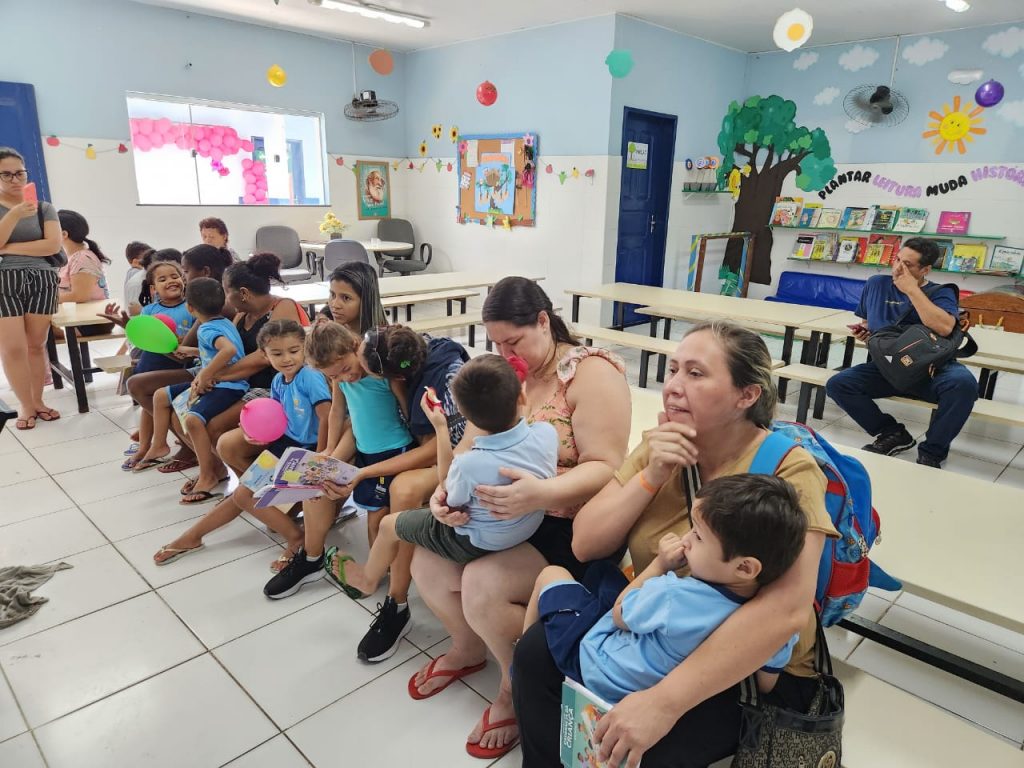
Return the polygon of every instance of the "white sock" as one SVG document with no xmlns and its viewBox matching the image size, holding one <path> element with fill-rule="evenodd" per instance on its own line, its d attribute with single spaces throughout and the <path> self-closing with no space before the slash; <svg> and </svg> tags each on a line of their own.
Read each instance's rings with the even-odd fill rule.
<svg viewBox="0 0 1024 768">
<path fill-rule="evenodd" d="M 306 561 L 312 563 L 318 561 L 322 556 L 323 555 L 317 556 L 311 556 L 307 553 L 306 557 Z"/>
<path fill-rule="evenodd" d="M 397 608 L 398 612 L 402 612 L 408 608 L 408 604 L 405 602 L 401 603 L 396 603 Z"/>
</svg>

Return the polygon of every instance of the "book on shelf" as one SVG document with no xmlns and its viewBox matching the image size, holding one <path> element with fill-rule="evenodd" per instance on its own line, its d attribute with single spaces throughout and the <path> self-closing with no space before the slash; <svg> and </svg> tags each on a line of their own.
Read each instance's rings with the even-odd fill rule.
<svg viewBox="0 0 1024 768">
<path fill-rule="evenodd" d="M 843 236 L 839 241 L 835 259 L 837 262 L 846 263 L 850 263 L 862 261 L 868 244 L 866 238 L 861 238 L 850 236 Z"/>
<path fill-rule="evenodd" d="M 776 226 L 793 227 L 797 226 L 803 205 L 803 198 L 778 197 L 772 212 L 771 224 Z"/>
<path fill-rule="evenodd" d="M 805 228 L 815 226 L 814 221 L 817 216 L 820 215 L 820 211 L 823 206 L 819 203 L 807 203 L 803 208 L 799 216 L 798 227 Z"/>
<path fill-rule="evenodd" d="M 851 206 L 846 208 L 840 221 L 839 228 L 844 229 L 863 229 L 867 220 L 868 214 L 870 209 L 862 207 Z"/>
<path fill-rule="evenodd" d="M 254 500 L 259 507 L 275 506 L 281 504 L 292 504 L 322 495 L 324 481 L 328 480 L 339 485 L 348 485 L 358 472 L 358 468 L 335 458 L 297 447 L 286 449 L 279 461 L 275 461 L 275 467 L 269 481 L 254 492 Z"/>
<path fill-rule="evenodd" d="M 876 230 L 891 231 L 896 221 L 899 210 L 898 206 L 877 206 L 872 206 L 872 212 L 867 229 Z"/>
<path fill-rule="evenodd" d="M 892 260 L 901 248 L 902 238 L 898 235 L 871 234 L 869 237 L 868 249 L 877 246 L 871 255 L 877 254 L 879 260 L 870 262 L 865 259 L 865 263 L 872 263 L 886 265 L 890 264 Z"/>
<path fill-rule="evenodd" d="M 885 248 L 883 245 L 876 243 L 868 244 L 862 263 L 867 264 L 880 264 L 885 252 Z"/>
<path fill-rule="evenodd" d="M 923 231 L 928 218 L 928 212 L 926 209 L 912 208 L 905 208 L 900 209 L 893 231 L 903 233 L 918 233 Z"/>
<path fill-rule="evenodd" d="M 810 259 L 814 244 L 815 238 L 809 234 L 797 237 L 793 250 L 791 254 L 791 258 L 802 259 Z"/>
<path fill-rule="evenodd" d="M 837 235 L 829 233 L 823 233 L 815 236 L 811 257 L 812 260 L 832 261 L 835 259 L 838 246 L 838 239 Z"/>
<path fill-rule="evenodd" d="M 988 269 L 994 271 L 1004 271 L 1014 275 L 1020 273 L 1024 264 L 1024 248 L 1014 247 L 1002 245 L 996 245 L 993 249 L 989 263 Z"/>
<path fill-rule="evenodd" d="M 594 737 L 595 730 L 601 717 L 613 707 L 590 691 L 584 686 L 566 677 L 562 685 L 560 717 L 560 759 L 564 768 L 613 768 L 612 764 L 606 761 L 600 761 L 597 756 L 598 746 Z"/>
<path fill-rule="evenodd" d="M 942 211 L 939 216 L 936 233 L 947 234 L 962 235 L 967 234 L 971 217 L 971 212 L 964 212 Z"/>
<path fill-rule="evenodd" d="M 939 238 L 931 240 L 940 248 L 940 255 L 933 266 L 933 269 L 947 269 L 947 264 L 951 263 L 951 258 L 955 244 L 953 240 L 944 238 Z"/>
<path fill-rule="evenodd" d="M 831 229 L 838 228 L 843 214 L 842 209 L 830 208 L 823 208 L 820 213 L 816 226 L 825 229 Z"/>
<path fill-rule="evenodd" d="M 985 269 L 985 258 L 987 254 L 987 244 L 959 243 L 954 246 L 952 256 L 947 260 L 946 271 L 966 273 Z"/>
</svg>

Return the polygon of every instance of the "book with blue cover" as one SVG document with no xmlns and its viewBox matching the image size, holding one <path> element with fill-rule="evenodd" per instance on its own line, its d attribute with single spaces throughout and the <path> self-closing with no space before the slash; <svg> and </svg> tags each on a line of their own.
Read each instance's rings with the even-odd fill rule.
<svg viewBox="0 0 1024 768">
<path fill-rule="evenodd" d="M 597 756 L 598 748 L 594 735 L 598 720 L 613 707 L 582 685 L 566 677 L 562 685 L 560 736 L 560 759 L 564 768 L 615 768 L 606 761 L 600 761 Z"/>
</svg>

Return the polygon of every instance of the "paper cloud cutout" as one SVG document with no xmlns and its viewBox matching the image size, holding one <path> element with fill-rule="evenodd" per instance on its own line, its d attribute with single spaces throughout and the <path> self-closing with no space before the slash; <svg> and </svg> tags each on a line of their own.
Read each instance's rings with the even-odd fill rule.
<svg viewBox="0 0 1024 768">
<path fill-rule="evenodd" d="M 814 96 L 813 103 L 816 105 L 828 105 L 833 103 L 840 93 L 840 89 L 833 86 L 831 86 L 822 90 Z"/>
<path fill-rule="evenodd" d="M 870 126 L 852 119 L 846 122 L 844 126 L 846 131 L 852 134 L 858 134 L 869 129 Z"/>
<path fill-rule="evenodd" d="M 815 64 L 819 60 L 819 55 L 817 52 L 809 51 L 801 54 L 793 63 L 793 68 L 800 71 L 805 71 Z"/>
<path fill-rule="evenodd" d="M 962 69 L 960 70 L 952 70 L 948 75 L 948 79 L 951 83 L 963 85 L 967 85 L 981 80 L 984 71 L 980 69 Z"/>
<path fill-rule="evenodd" d="M 1004 101 L 1002 107 L 997 111 L 997 115 L 1001 118 L 1020 128 L 1024 128 L 1024 100 Z"/>
<path fill-rule="evenodd" d="M 844 53 L 839 58 L 839 64 L 844 70 L 855 72 L 872 66 L 879 59 L 879 53 L 876 49 L 864 46 L 858 44 Z"/>
<path fill-rule="evenodd" d="M 1024 49 L 1024 28 L 1014 26 L 1002 31 L 993 34 L 986 38 L 982 45 L 983 50 L 995 56 L 1009 58 Z"/>
<path fill-rule="evenodd" d="M 924 37 L 904 49 L 902 56 L 909 63 L 920 66 L 942 58 L 949 49 L 948 45 L 940 39 Z"/>
</svg>

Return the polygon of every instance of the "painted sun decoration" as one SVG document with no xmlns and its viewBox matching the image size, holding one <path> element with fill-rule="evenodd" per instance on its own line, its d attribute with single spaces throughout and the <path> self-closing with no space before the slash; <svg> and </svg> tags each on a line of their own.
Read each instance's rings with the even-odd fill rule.
<svg viewBox="0 0 1024 768">
<path fill-rule="evenodd" d="M 974 135 L 984 135 L 988 130 L 979 126 L 983 119 L 979 116 L 985 108 L 975 105 L 969 112 L 967 104 L 961 107 L 961 96 L 954 96 L 951 110 L 949 104 L 944 104 L 942 113 L 931 111 L 929 117 L 928 130 L 922 133 L 922 138 L 929 139 L 935 144 L 935 154 L 938 155 L 945 151 L 952 152 L 956 149 L 961 155 L 967 152 L 967 143 L 974 141 Z"/>
</svg>

